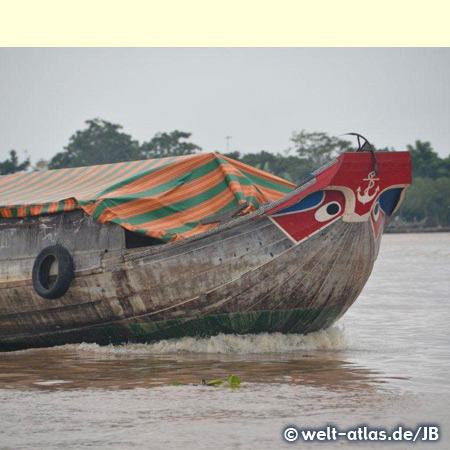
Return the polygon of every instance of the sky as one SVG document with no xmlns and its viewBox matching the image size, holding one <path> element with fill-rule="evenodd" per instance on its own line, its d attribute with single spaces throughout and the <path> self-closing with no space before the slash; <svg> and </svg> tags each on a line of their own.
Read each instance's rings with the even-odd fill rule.
<svg viewBox="0 0 450 450">
<path fill-rule="evenodd" d="M 252 153 L 260 151 L 281 152 L 290 146 L 290 137 L 294 131 L 322 131 L 335 135 L 357 131 L 379 147 L 389 146 L 401 151 L 418 139 L 428 141 L 442 157 L 450 154 L 450 49 L 381 49 L 251 48 L 92 48 L 1 48 L 0 53 L 0 161 L 7 159 L 10 149 L 15 149 L 22 158 L 27 153 L 35 163 L 40 158 L 49 159 L 67 145 L 72 134 L 86 126 L 84 122 L 89 119 L 100 118 L 122 125 L 125 132 L 141 142 L 150 139 L 156 132 L 169 132 L 176 129 L 193 133 L 191 139 L 205 151 L 227 151 L 226 136 L 230 136 L 229 151 Z"/>
</svg>

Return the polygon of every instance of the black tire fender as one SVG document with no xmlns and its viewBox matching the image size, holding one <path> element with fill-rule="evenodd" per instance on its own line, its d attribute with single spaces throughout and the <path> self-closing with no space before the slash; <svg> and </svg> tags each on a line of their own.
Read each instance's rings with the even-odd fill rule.
<svg viewBox="0 0 450 450">
<path fill-rule="evenodd" d="M 37 294 L 42 297 L 48 299 L 56 299 L 62 297 L 67 291 L 74 276 L 74 266 L 72 257 L 66 249 L 60 245 L 51 245 L 43 249 L 37 256 L 32 268 L 32 280 L 33 286 Z M 57 273 L 55 281 L 50 281 L 50 271 L 51 267 L 55 262 L 57 265 Z"/>
</svg>

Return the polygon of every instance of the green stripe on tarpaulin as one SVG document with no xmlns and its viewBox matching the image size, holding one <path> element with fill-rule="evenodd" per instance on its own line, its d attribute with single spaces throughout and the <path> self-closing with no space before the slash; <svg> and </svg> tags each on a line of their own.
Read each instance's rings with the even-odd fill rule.
<svg viewBox="0 0 450 450">
<path fill-rule="evenodd" d="M 94 213 L 94 218 L 100 217 L 104 210 L 108 208 L 120 206 L 132 201 L 142 198 L 150 197 L 161 194 L 177 187 L 179 187 L 186 183 L 195 181 L 202 177 L 211 173 L 220 167 L 215 159 L 197 168 L 192 170 L 150 189 L 140 191 L 132 194 L 117 195 L 112 199 L 104 199 L 101 205 L 97 206 Z M 251 185 L 250 181 L 242 177 L 228 176 L 229 180 L 238 181 L 244 185 Z M 146 222 L 148 216 L 151 217 L 161 210 L 151 211 L 148 215 L 135 216 L 139 221 L 139 217 Z M 148 171 L 144 175 L 147 176 L 161 170 L 170 164 L 168 163 L 163 166 Z M 118 184 L 100 193 L 103 195 L 121 186 Z M 162 210 L 169 209 L 171 214 L 179 205 L 170 205 L 170 208 L 161 208 Z M 225 190 L 229 185 L 222 180 L 222 190 Z M 139 179 L 144 174 L 141 174 L 135 179 Z M 129 179 L 126 183 L 130 183 Z"/>
<path fill-rule="evenodd" d="M 176 157 L 172 157 L 167 159 L 164 163 L 154 167 L 160 160 L 157 159 L 153 160 L 144 160 L 147 164 L 142 168 L 138 170 L 135 174 L 119 181 L 109 186 L 92 197 L 90 201 L 95 202 L 99 198 L 113 191 L 124 187 L 136 181 L 145 176 L 145 177 L 158 172 L 171 165 L 176 159 Z M 126 172 L 119 177 L 122 178 L 126 174 L 134 170 L 135 168 L 134 166 L 130 166 Z"/>
<path fill-rule="evenodd" d="M 224 179 L 211 188 L 187 199 L 173 204 L 167 207 L 160 208 L 147 213 L 126 218 L 126 224 L 127 223 L 131 224 L 137 227 L 144 223 L 151 223 L 152 221 L 159 220 L 166 218 L 174 214 L 197 206 L 214 198 L 227 190 L 228 184 Z M 125 221 L 119 218 L 115 218 L 110 222 L 120 224 L 124 223 Z M 235 193 L 235 198 L 238 197 L 245 200 L 241 193 Z M 104 202 L 108 203 L 109 199 Z M 94 217 L 96 217 L 96 213 L 94 213 Z"/>
<path fill-rule="evenodd" d="M 339 316 L 344 308 L 341 307 L 326 307 L 313 309 L 265 311 L 214 315 L 193 319 L 181 319 L 133 324 L 127 326 L 132 333 L 127 339 L 138 342 L 149 342 L 163 339 L 180 338 L 188 336 L 193 337 L 207 337 L 222 333 L 227 334 L 250 334 L 266 332 L 297 333 L 301 334 L 313 331 L 332 324 Z M 123 327 L 119 330 L 113 329 L 116 327 L 108 327 L 112 344 L 126 341 Z"/>
<path fill-rule="evenodd" d="M 247 165 L 213 153 L 202 154 L 102 165 L 25 174 L 19 177 L 12 175 L 0 177 L 0 211 L 2 217 L 28 217 L 79 209 L 83 209 L 101 223 L 114 223 L 136 233 L 158 238 L 161 243 L 185 238 L 203 232 L 205 227 L 200 226 L 201 220 L 214 214 L 224 207 L 231 207 L 239 203 L 249 202 L 254 206 L 245 212 L 259 208 L 259 202 L 264 204 L 278 200 L 295 188 L 293 184 Z"/>
<path fill-rule="evenodd" d="M 233 174 L 227 174 L 224 179 L 218 182 L 206 191 L 190 198 L 171 205 L 167 207 L 163 207 L 149 212 L 124 219 L 117 217 L 110 221 L 119 225 L 126 224 L 131 224 L 136 227 L 133 231 L 139 234 L 147 235 L 147 230 L 139 227 L 144 222 L 147 226 L 153 220 L 159 220 L 163 218 L 171 216 L 174 212 L 197 206 L 205 202 L 227 190 L 229 181 L 236 181 L 245 186 L 251 185 L 251 181 L 245 177 L 237 176 Z M 132 199 L 127 195 L 118 195 L 112 199 L 104 199 L 101 204 L 95 210 L 93 214 L 94 219 L 98 219 L 105 209 L 119 206 L 133 200 L 159 194 L 188 182 L 194 181 L 213 172 L 215 170 L 221 168 L 217 158 L 191 171 L 173 179 L 154 188 L 134 194 Z M 173 238 L 177 234 L 192 230 L 199 222 L 185 223 L 184 226 L 166 230 L 163 240 L 167 241 Z M 237 204 L 238 199 L 242 200 L 246 200 L 254 205 L 255 209 L 259 208 L 259 204 L 254 196 L 247 198 L 240 193 L 234 193 L 233 201 L 229 203 L 218 212 L 226 211 L 232 205 Z M 159 171 L 161 167 L 152 170 Z"/>
<path fill-rule="evenodd" d="M 191 229 L 199 222 L 191 222 L 185 224 L 185 226 L 175 228 L 167 230 L 165 237 L 167 239 L 171 239 L 174 235 L 178 233 L 182 233 Z M 235 198 L 232 201 L 216 212 L 216 214 L 222 213 L 228 210 L 233 206 L 239 206 Z M 252 197 L 247 197 L 247 201 L 255 207 L 255 211 L 259 206 L 259 204 L 255 197 L 251 196 Z M 145 234 L 145 230 L 141 230 L 137 229 L 135 232 Z"/>
</svg>

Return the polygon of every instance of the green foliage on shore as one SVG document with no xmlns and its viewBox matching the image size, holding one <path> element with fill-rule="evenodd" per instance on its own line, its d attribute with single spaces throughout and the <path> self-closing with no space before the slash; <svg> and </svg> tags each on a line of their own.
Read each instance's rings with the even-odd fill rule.
<svg viewBox="0 0 450 450">
<path fill-rule="evenodd" d="M 141 145 L 129 135 L 123 132 L 121 125 L 98 119 L 86 120 L 87 128 L 77 132 L 69 138 L 69 143 L 62 152 L 57 153 L 49 162 L 48 167 L 52 169 L 86 166 L 160 157 L 190 154 L 202 149 L 198 145 L 182 140 L 189 138 L 191 134 L 176 130 L 170 133 L 158 133 L 151 139 Z"/>
<path fill-rule="evenodd" d="M 156 158 L 187 155 L 195 153 L 201 150 L 199 146 L 184 140 L 190 138 L 191 133 L 176 130 L 169 133 L 157 133 L 150 141 L 142 143 L 140 150 L 141 158 Z"/>
<path fill-rule="evenodd" d="M 435 179 L 424 177 L 416 177 L 414 180 L 405 197 L 405 199 L 399 211 L 399 215 L 404 221 L 411 222 L 425 220 L 424 226 L 444 226 L 450 224 L 450 177 L 440 177 Z"/>
<path fill-rule="evenodd" d="M 129 161 L 142 159 L 193 154 L 202 151 L 201 147 L 189 141 L 191 133 L 177 130 L 158 133 L 148 140 L 141 143 L 122 131 L 122 126 L 100 119 L 87 120 L 85 129 L 76 131 L 70 138 L 67 146 L 49 161 L 40 160 L 34 165 L 33 170 L 52 169 Z M 426 220 L 426 226 L 450 225 L 450 157 L 442 158 L 434 151 L 430 143 L 418 140 L 407 148 L 411 155 L 413 168 L 413 183 L 399 212 L 399 217 L 408 222 Z M 322 132 L 307 132 L 303 130 L 292 134 L 290 148 L 275 154 L 263 150 L 257 153 L 247 154 L 235 151 L 225 155 L 276 175 L 298 185 L 309 179 L 311 172 L 343 152 L 356 150 L 351 141 Z M 10 158 L 0 163 L 0 176 L 30 169 L 30 160 L 26 159 L 20 162 L 16 152 L 11 149 Z"/>
<path fill-rule="evenodd" d="M 49 169 L 56 169 L 70 167 L 88 166 L 98 164 L 114 163 L 138 159 L 140 155 L 138 142 L 129 135 L 121 131 L 122 126 L 99 119 L 95 119 L 86 121 L 87 129 L 78 131 L 70 137 L 69 143 L 62 152 L 57 153 L 51 160 L 49 164 Z"/>
<path fill-rule="evenodd" d="M 443 177 L 450 177 L 450 156 L 444 159 L 440 158 L 438 154 L 433 149 L 430 142 L 424 142 L 417 140 L 414 145 L 408 145 L 407 149 L 410 153 L 411 157 L 414 177 L 428 178 L 435 179 Z"/>
<path fill-rule="evenodd" d="M 450 224 L 450 156 L 443 159 L 433 150 L 429 142 L 416 141 L 414 146 L 409 144 L 407 148 L 411 155 L 413 171 L 413 182 L 406 195 L 403 203 L 399 211 L 399 217 L 407 222 L 420 221 L 425 220 L 425 226 L 445 226 Z"/>
<path fill-rule="evenodd" d="M 27 170 L 30 166 L 30 162 L 29 158 L 28 158 L 21 162 L 19 162 L 19 159 L 15 150 L 10 150 L 10 157 L 2 162 L 0 162 L 0 175 L 5 175 L 14 173 Z"/>
<path fill-rule="evenodd" d="M 136 160 L 168 156 L 175 156 L 193 153 L 201 149 L 197 145 L 181 140 L 190 138 L 190 133 L 183 132 L 176 130 L 170 133 L 158 133 L 151 139 L 141 145 L 129 135 L 123 132 L 121 125 L 98 119 L 86 121 L 87 129 L 78 131 L 70 137 L 69 143 L 62 152 L 57 153 L 50 161 L 48 167 L 54 169 L 69 167 L 76 167 Z"/>
</svg>

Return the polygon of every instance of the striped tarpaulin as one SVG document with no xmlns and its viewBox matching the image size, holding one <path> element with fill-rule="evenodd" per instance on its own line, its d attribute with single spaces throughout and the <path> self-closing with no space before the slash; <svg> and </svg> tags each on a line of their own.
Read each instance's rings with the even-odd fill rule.
<svg viewBox="0 0 450 450">
<path fill-rule="evenodd" d="M 115 223 L 131 231 L 169 242 L 189 237 L 217 226 L 217 224 L 201 225 L 200 220 L 213 214 L 222 212 L 246 202 L 250 205 L 243 213 L 252 212 L 264 203 L 277 200 L 293 190 L 294 185 L 271 174 L 218 154 L 209 153 L 205 154 L 184 156 L 66 169 L 19 173 L 0 177 L 0 216 L 4 218 L 27 217 L 82 209 L 101 223 Z"/>
</svg>

